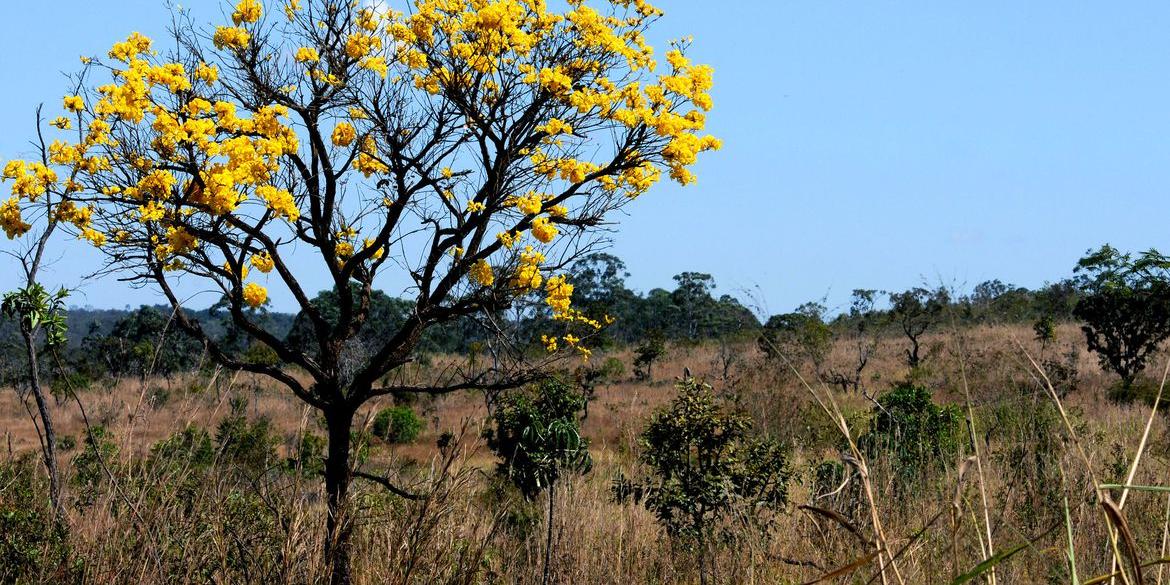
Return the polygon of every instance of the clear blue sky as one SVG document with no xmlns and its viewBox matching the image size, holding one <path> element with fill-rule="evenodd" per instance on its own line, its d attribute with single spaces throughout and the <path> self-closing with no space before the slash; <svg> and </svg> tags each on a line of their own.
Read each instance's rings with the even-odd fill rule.
<svg viewBox="0 0 1170 585">
<path fill-rule="evenodd" d="M 1170 248 L 1166 229 L 1170 202 L 1170 2 L 1095 3 L 988 1 L 727 1 L 658 0 L 667 13 L 656 29 L 663 36 L 695 35 L 692 57 L 716 67 L 716 107 L 709 128 L 726 141 L 724 151 L 707 156 L 696 170 L 700 183 L 682 190 L 664 183 L 631 207 L 612 250 L 627 261 L 636 290 L 671 285 L 670 276 L 687 269 L 712 273 L 725 293 L 758 286 L 771 313 L 826 295 L 835 305 L 856 287 L 901 289 L 927 281 L 973 285 L 990 277 L 1030 287 L 1066 276 L 1084 250 L 1108 241 L 1123 249 Z M 159 34 L 170 18 L 162 0 L 84 1 L 18 2 L 0 23 L 0 159 L 27 153 L 33 109 L 40 100 L 56 105 L 65 86 L 60 72 L 77 68 L 79 54 L 99 54 L 132 30 Z M 87 285 L 79 304 L 114 306 L 156 300 L 146 291 L 131 291 L 110 280 Z M 64 257 L 54 268 L 61 282 L 85 267 L 86 255 Z M 185 2 L 206 18 L 218 17 L 222 5 L 212 0 Z"/>
</svg>

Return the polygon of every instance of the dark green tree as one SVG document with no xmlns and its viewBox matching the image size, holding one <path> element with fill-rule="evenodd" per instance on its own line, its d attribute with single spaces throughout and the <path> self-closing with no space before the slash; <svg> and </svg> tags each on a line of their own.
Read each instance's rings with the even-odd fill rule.
<svg viewBox="0 0 1170 585">
<path fill-rule="evenodd" d="M 678 395 L 670 405 L 654 414 L 639 440 L 643 448 L 641 458 L 654 474 L 641 491 L 645 494 L 644 505 L 653 512 L 671 537 L 697 554 L 702 582 L 706 584 L 708 559 L 717 540 L 719 529 L 735 510 L 743 511 L 736 517 L 748 520 L 758 519 L 765 510 L 775 510 L 787 502 L 788 467 L 786 450 L 777 442 L 752 436 L 753 424 L 749 417 L 732 412 L 718 402 L 710 386 L 689 378 L 678 384 Z"/>
<path fill-rule="evenodd" d="M 635 348 L 633 365 L 635 370 L 635 376 L 640 380 L 649 381 L 653 380 L 652 368 L 654 363 L 660 359 L 666 353 L 666 344 L 665 337 L 660 330 L 655 329 L 649 332 L 640 344 Z"/>
<path fill-rule="evenodd" d="M 191 370 L 199 361 L 202 354 L 202 343 L 171 321 L 170 316 L 156 307 L 143 306 L 118 320 L 109 335 L 87 337 L 84 347 L 92 360 L 106 363 L 111 375 L 144 377 L 150 374 L 160 375 L 168 379 L 177 373 Z"/>
<path fill-rule="evenodd" d="M 806 359 L 812 364 L 816 373 L 820 376 L 833 343 L 834 333 L 824 319 L 826 308 L 821 304 L 814 301 L 800 305 L 794 312 L 772 316 L 764 326 L 758 340 L 759 349 L 769 359 L 787 358 L 791 360 Z"/>
<path fill-rule="evenodd" d="M 1079 261 L 1075 270 L 1084 295 L 1075 306 L 1074 315 L 1085 323 L 1082 328 L 1090 351 L 1097 354 L 1103 368 L 1114 371 L 1120 378 L 1123 389 L 1129 390 L 1138 374 L 1144 369 L 1150 356 L 1170 334 L 1170 259 L 1153 249 L 1134 256 L 1106 245 L 1095 251 L 1091 251 Z"/>
<path fill-rule="evenodd" d="M 944 311 L 950 303 L 950 296 L 946 289 L 941 287 L 934 290 L 918 287 L 902 292 L 889 294 L 891 303 L 890 316 L 910 342 L 911 346 L 906 350 L 907 362 L 911 367 L 918 367 L 922 361 L 921 348 L 921 337 L 941 320 Z"/>
<path fill-rule="evenodd" d="M 488 432 L 488 446 L 500 459 L 497 470 L 519 488 L 526 498 L 532 499 L 544 491 L 548 490 L 548 507 L 543 582 L 549 583 L 555 503 L 555 487 L 560 478 L 569 473 L 587 473 L 593 466 L 587 442 L 580 434 L 578 418 L 585 406 L 585 398 L 570 385 L 556 378 L 551 378 L 539 384 L 531 391 L 505 395 L 493 414 L 494 428 Z"/>
</svg>

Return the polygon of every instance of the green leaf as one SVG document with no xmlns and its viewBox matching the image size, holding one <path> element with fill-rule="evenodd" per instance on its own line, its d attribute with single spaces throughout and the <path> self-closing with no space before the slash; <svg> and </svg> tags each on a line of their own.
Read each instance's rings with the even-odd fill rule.
<svg viewBox="0 0 1170 585">
<path fill-rule="evenodd" d="M 975 566 L 972 570 L 958 577 L 949 584 L 952 585 L 960 585 L 969 582 L 985 573 L 1004 561 L 1008 559 L 1028 547 L 1031 543 L 1025 542 L 999 552 Z"/>
</svg>

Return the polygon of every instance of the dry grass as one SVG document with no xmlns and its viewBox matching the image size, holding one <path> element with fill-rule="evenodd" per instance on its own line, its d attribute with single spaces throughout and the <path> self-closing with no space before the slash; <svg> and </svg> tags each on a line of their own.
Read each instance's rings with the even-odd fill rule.
<svg viewBox="0 0 1170 585">
<path fill-rule="evenodd" d="M 672 379 L 688 368 L 754 417 L 762 430 L 790 442 L 796 479 L 790 491 L 791 506 L 771 523 L 767 534 L 741 539 L 720 550 L 714 572 L 726 583 L 805 583 L 863 557 L 874 549 L 836 523 L 796 508 L 799 503 L 836 510 L 865 535 L 872 534 L 872 518 L 879 517 L 893 562 L 881 576 L 876 562 L 863 564 L 836 582 L 944 583 L 980 564 L 986 553 L 986 512 L 996 552 L 1025 544 L 1020 553 L 996 566 L 996 583 L 1070 583 L 1067 532 L 1071 531 L 1080 583 L 1109 572 L 1113 558 L 1108 527 L 1095 500 L 1092 475 L 1104 483 L 1124 483 L 1149 418 L 1148 404 L 1118 404 L 1105 398 L 1112 381 L 1082 349 L 1077 329 L 1066 325 L 1053 347 L 1039 348 L 1025 327 L 991 326 L 929 337 L 926 367 L 915 376 L 942 402 L 963 405 L 965 371 L 981 446 L 986 510 L 974 470 L 964 465 L 970 449 L 907 486 L 885 458 L 867 462 L 876 508 L 871 510 L 854 484 L 829 497 L 816 498 L 813 471 L 822 461 L 840 461 L 841 437 L 793 372 L 763 360 L 750 342 L 725 353 L 713 346 L 672 347 L 651 384 L 628 380 L 599 388 L 582 428 L 594 451 L 595 469 L 558 491 L 555 572 L 559 583 L 687 583 L 699 580 L 689 557 L 666 540 L 652 514 L 635 505 L 614 503 L 610 483 L 618 473 L 639 476 L 637 436 L 650 413 L 673 397 Z M 191 424 L 211 429 L 228 413 L 231 396 L 247 396 L 249 416 L 270 418 L 287 456 L 303 431 L 321 433 L 316 415 L 270 384 L 246 375 L 221 374 L 213 378 L 191 376 L 169 380 L 126 380 L 80 394 L 90 421 L 110 428 L 120 450 L 92 504 L 69 506 L 70 557 L 84 562 L 83 582 L 317 582 L 325 571 L 317 562 L 324 520 L 318 480 L 284 474 L 211 473 L 192 486 L 187 471 L 136 465 L 156 442 Z M 355 567 L 361 583 L 536 583 L 543 551 L 541 504 L 521 501 L 491 478 L 493 460 L 478 438 L 486 413 L 481 395 L 468 393 L 421 399 L 414 406 L 426 424 L 418 442 L 404 446 L 374 445 L 367 467 L 386 470 L 431 497 L 423 503 L 406 502 L 362 484 L 358 516 L 360 538 Z M 1123 509 L 1138 557 L 1149 563 L 1165 554 L 1167 494 L 1132 491 Z M 1076 357 L 1080 383 L 1061 399 L 1092 470 L 1077 453 L 1046 392 L 1033 375 L 1027 353 L 1042 359 Z M 1170 476 L 1170 434 L 1165 416 L 1154 416 L 1141 465 L 1135 468 L 1132 485 L 1166 485 Z M 36 449 L 36 433 L 14 391 L 0 392 L 0 418 L 10 461 Z M 877 395 L 908 375 L 899 339 L 885 339 L 867 370 L 866 388 Z M 835 402 L 853 433 L 862 431 L 873 402 L 862 394 L 845 394 L 813 383 L 811 390 Z M 58 433 L 82 440 L 86 426 L 76 403 L 57 404 Z M 446 430 L 463 437 L 454 452 L 439 453 L 434 440 Z M 829 361 L 848 362 L 849 344 L 836 346 Z M 1146 568 L 1145 583 L 1163 583 L 1160 570 Z M 165 404 L 149 398 L 167 388 Z M 629 353 L 613 354 L 629 367 Z M 1066 497 L 1071 524 L 1064 524 Z M 365 414 L 389 403 L 371 404 Z M 66 464 L 77 450 L 61 455 Z M 45 572 L 45 582 L 61 574 Z"/>
</svg>

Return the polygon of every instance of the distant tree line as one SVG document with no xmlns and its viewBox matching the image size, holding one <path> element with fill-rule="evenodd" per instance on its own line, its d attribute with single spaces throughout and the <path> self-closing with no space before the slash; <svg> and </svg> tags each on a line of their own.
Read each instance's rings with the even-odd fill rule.
<svg viewBox="0 0 1170 585">
<path fill-rule="evenodd" d="M 758 339 L 765 354 L 784 351 L 820 367 L 833 340 L 848 339 L 857 345 L 857 365 L 824 373 L 828 383 L 854 389 L 879 336 L 905 336 L 907 362 L 914 367 L 922 360 L 921 336 L 943 323 L 962 327 L 993 323 L 1037 324 L 1082 321 L 1076 309 L 1087 293 L 1102 286 L 1082 274 L 1033 290 L 992 280 L 977 284 L 968 295 L 957 295 L 944 287 L 916 287 L 903 291 L 857 290 L 845 310 L 830 309 L 823 301 L 804 303 L 791 312 L 773 315 L 761 323 L 755 312 L 733 295 L 719 292 L 711 274 L 685 271 L 673 277 L 673 286 L 640 293 L 627 286 L 628 271 L 622 259 L 608 253 L 595 253 L 579 260 L 573 268 L 574 304 L 592 318 L 612 323 L 590 342 L 595 348 L 633 347 L 646 356 L 639 366 L 648 372 L 663 343 L 699 343 L 712 340 Z M 133 310 L 73 308 L 67 312 L 69 368 L 96 378 L 104 374 L 117 376 L 170 375 L 195 368 L 206 361 L 201 344 L 174 324 L 168 307 L 145 305 Z M 465 319 L 428 330 L 418 350 L 425 354 L 481 352 L 496 328 L 511 328 L 513 338 L 537 351 L 541 332 L 555 332 L 559 326 L 546 305 L 535 302 L 485 316 Z M 223 302 L 193 313 L 203 328 L 226 349 L 248 361 L 276 361 L 270 351 L 235 328 Z M 374 346 L 378 338 L 396 331 L 409 314 L 412 302 L 376 291 L 371 297 L 371 327 L 366 327 L 352 351 Z M 260 306 L 252 315 L 299 349 L 312 352 L 316 340 L 304 315 L 275 312 Z M 12 320 L 0 320 L 0 374 L 6 379 L 20 369 L 19 336 Z M 327 320 L 336 318 L 339 308 L 337 291 L 325 290 L 312 300 Z"/>
</svg>

